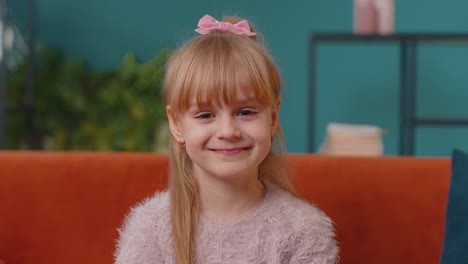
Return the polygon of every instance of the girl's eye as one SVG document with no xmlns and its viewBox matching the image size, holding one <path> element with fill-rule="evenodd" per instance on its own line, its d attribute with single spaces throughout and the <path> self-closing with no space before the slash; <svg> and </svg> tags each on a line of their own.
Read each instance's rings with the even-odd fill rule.
<svg viewBox="0 0 468 264">
<path fill-rule="evenodd" d="M 239 111 L 238 115 L 241 116 L 246 116 L 255 114 L 255 112 L 251 110 L 244 109 L 244 110 Z"/>
<path fill-rule="evenodd" d="M 203 112 L 205 113 L 201 113 L 196 116 L 197 119 L 206 119 L 214 117 L 214 115 L 213 114 L 208 112 Z"/>
</svg>

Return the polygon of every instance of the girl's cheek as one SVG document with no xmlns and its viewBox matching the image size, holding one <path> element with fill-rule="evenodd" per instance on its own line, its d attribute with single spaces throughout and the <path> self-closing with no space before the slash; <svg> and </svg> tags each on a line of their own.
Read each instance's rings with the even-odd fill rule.
<svg viewBox="0 0 468 264">
<path fill-rule="evenodd" d="M 187 129 L 186 137 L 189 137 L 196 140 L 198 139 L 199 140 L 204 137 L 205 137 L 209 134 L 206 129 L 205 129 L 201 127 L 191 127 Z"/>
</svg>

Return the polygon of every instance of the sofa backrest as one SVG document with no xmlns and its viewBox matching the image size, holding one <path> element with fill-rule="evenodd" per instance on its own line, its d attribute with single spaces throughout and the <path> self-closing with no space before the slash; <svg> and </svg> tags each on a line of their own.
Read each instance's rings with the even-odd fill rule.
<svg viewBox="0 0 468 264">
<path fill-rule="evenodd" d="M 26 152 L 0 153 L 0 259 L 4 259 L 6 264 L 13 263 L 37 264 L 56 263 L 72 264 L 76 263 L 99 264 L 112 263 L 115 241 L 118 237 L 117 228 L 121 225 L 124 215 L 128 213 L 131 206 L 159 189 L 166 188 L 167 157 L 153 154 L 80 153 Z"/>
<path fill-rule="evenodd" d="M 400 264 L 404 263 L 439 264 L 444 234 L 445 216 L 451 169 L 449 158 L 381 157 L 358 158 L 354 157 L 300 156 L 291 156 L 291 162 L 298 173 L 296 185 L 303 197 L 319 206 L 334 220 L 340 249 L 341 263 Z"/>
<path fill-rule="evenodd" d="M 99 264 L 112 263 L 118 231 L 124 217 L 133 205 L 167 186 L 167 156 L 147 153 L 27 152 L 0 152 L 0 258 L 7 263 L 32 263 L 36 264 L 63 263 L 72 264 L 76 263 Z M 318 206 L 334 220 L 341 249 L 341 263 L 438 263 L 442 244 L 445 212 L 450 174 L 450 160 L 446 158 L 403 158 L 397 157 L 359 158 L 328 157 L 309 155 L 288 155 L 297 175 L 293 181 L 302 197 Z"/>
</svg>

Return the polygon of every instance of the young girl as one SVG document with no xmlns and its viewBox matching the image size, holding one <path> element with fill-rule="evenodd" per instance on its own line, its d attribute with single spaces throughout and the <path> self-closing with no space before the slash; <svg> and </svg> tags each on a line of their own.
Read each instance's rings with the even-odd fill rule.
<svg viewBox="0 0 468 264">
<path fill-rule="evenodd" d="M 278 72 L 270 55 L 257 39 L 247 21 L 232 17 L 219 22 L 206 14 L 199 22 L 197 32 L 201 34 L 185 44 L 174 53 L 168 62 L 163 91 L 167 101 L 166 111 L 171 129 L 169 190 L 157 194 L 132 210 L 122 229 L 115 256 L 117 264 L 164 263 L 190 264 L 231 263 L 253 264 L 286 263 L 336 263 L 338 249 L 336 244 L 331 220 L 317 208 L 298 198 L 288 178 L 290 172 L 285 156 L 280 153 L 284 144 L 278 116 L 281 84 Z"/>
</svg>

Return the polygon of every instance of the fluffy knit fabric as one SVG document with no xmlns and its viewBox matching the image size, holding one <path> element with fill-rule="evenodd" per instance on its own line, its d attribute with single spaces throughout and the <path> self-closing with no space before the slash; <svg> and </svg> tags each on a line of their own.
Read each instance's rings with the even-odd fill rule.
<svg viewBox="0 0 468 264">
<path fill-rule="evenodd" d="M 331 220 L 319 209 L 271 184 L 266 184 L 267 191 L 262 203 L 254 212 L 242 219 L 234 222 L 224 221 L 213 221 L 201 216 L 198 227 L 195 254 L 195 264 L 212 264 L 216 263 L 231 264 L 283 264 L 287 263 L 296 264 L 326 264 L 337 263 L 338 249 Z M 115 264 L 176 264 L 175 253 L 171 230 L 169 202 L 169 192 L 165 191 L 157 194 L 134 208 L 126 219 L 123 226 L 120 230 L 120 236 L 115 254 Z"/>
</svg>

